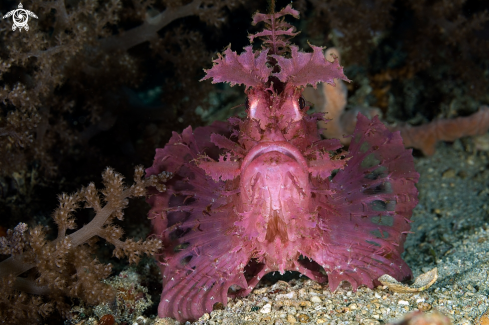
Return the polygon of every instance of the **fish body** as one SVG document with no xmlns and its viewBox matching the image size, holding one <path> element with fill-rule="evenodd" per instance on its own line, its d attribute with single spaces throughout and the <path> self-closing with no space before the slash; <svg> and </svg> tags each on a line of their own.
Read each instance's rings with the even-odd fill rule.
<svg viewBox="0 0 489 325">
<path fill-rule="evenodd" d="M 254 23 L 263 21 L 276 28 L 275 33 L 263 32 L 256 34 L 270 40 L 270 44 L 260 51 L 253 51 L 250 45 L 240 56 L 228 48 L 214 63 L 204 79 L 246 85 L 246 119 L 232 118 L 227 122 L 215 122 L 208 127 L 187 128 L 180 134 L 174 132 L 168 144 L 157 150 L 153 166 L 147 169 L 147 175 L 157 174 L 163 171 L 172 172 L 175 176 L 166 183 L 167 192 L 152 191 L 148 198 L 154 234 L 163 240 L 163 249 L 158 257 L 163 277 L 163 290 L 159 307 L 159 317 L 173 317 L 180 321 L 197 319 L 219 302 L 227 304 L 227 297 L 248 295 L 263 276 L 270 272 L 297 271 L 319 282 L 327 282 L 333 292 L 342 281 L 348 281 L 355 291 L 360 284 L 372 288 L 383 274 L 388 274 L 401 281 L 411 277 L 411 271 L 401 257 L 412 211 L 417 203 L 416 183 L 419 177 L 415 170 L 411 151 L 404 148 L 399 132 L 391 133 L 375 116 L 371 121 L 360 114 L 348 152 L 343 150 L 338 139 L 322 139 L 316 122 L 324 117 L 320 114 L 307 114 L 308 109 L 302 95 L 305 85 L 320 82 L 334 83 L 335 78 L 347 80 L 337 60 L 330 62 L 325 59 L 321 48 L 313 46 L 313 53 L 302 52 L 282 39 L 271 39 L 280 30 L 289 36 L 295 35 L 281 17 L 287 14 L 299 16 L 289 5 L 276 14 L 255 14 Z"/>
</svg>

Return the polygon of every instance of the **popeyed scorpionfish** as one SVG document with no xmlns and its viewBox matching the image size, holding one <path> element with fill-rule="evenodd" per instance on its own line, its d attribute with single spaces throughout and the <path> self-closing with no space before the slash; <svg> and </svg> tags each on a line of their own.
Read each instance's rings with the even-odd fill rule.
<svg viewBox="0 0 489 325">
<path fill-rule="evenodd" d="M 228 48 L 214 62 L 204 79 L 246 85 L 246 119 L 234 118 L 194 130 L 189 126 L 180 134 L 175 133 L 163 149 L 157 149 L 153 165 L 147 171 L 148 175 L 170 172 L 175 176 L 166 184 L 167 192 L 152 191 L 148 199 L 154 233 L 163 240 L 163 248 L 159 260 L 163 278 L 163 290 L 159 307 L 159 317 L 173 317 L 180 321 L 194 320 L 211 311 L 216 302 L 227 303 L 227 297 L 246 296 L 264 275 L 271 272 L 297 271 L 318 282 L 327 282 L 333 292 L 343 280 L 349 282 L 355 291 L 360 284 L 371 288 L 379 283 L 377 279 L 386 273 L 399 280 L 411 278 L 411 271 L 401 257 L 406 236 L 410 229 L 410 218 L 417 201 L 416 183 L 419 177 L 415 170 L 411 151 L 404 148 L 399 132 L 392 133 L 375 117 L 371 120 L 359 114 L 355 131 L 348 151 L 342 151 L 338 139 L 321 139 L 317 124 L 323 114 L 307 114 L 308 107 L 301 95 L 305 86 L 323 82 L 334 84 L 334 78 L 347 80 L 337 59 L 326 60 L 321 47 L 312 46 L 312 53 L 302 52 L 288 40 L 295 35 L 293 27 L 284 21 L 283 16 L 288 14 L 298 18 L 299 13 L 289 5 L 276 14 L 254 14 L 253 25 L 263 21 L 267 26 L 262 32 L 249 36 L 251 41 L 258 36 L 263 42 L 262 50 L 254 51 L 250 45 L 239 55 Z"/>
</svg>

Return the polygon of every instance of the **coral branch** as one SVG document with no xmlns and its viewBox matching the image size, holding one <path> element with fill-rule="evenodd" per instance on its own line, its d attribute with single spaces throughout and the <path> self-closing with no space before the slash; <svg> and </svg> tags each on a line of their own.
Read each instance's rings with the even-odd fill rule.
<svg viewBox="0 0 489 325">
<path fill-rule="evenodd" d="M 110 51 L 119 50 L 126 51 L 136 45 L 159 37 L 158 36 L 157 32 L 174 20 L 188 16 L 198 14 L 201 3 L 202 5 L 202 0 L 195 0 L 187 5 L 175 8 L 169 7 L 164 11 L 153 17 L 148 17 L 142 25 L 127 31 L 119 35 L 114 36 L 101 40 L 100 45 L 102 50 L 109 52 Z"/>
<path fill-rule="evenodd" d="M 452 141 L 467 136 L 475 136 L 485 134 L 489 129 L 489 107 L 483 105 L 478 112 L 466 117 L 460 117 L 452 119 L 444 119 L 436 120 L 427 124 L 419 126 L 404 126 L 390 128 L 394 130 L 400 130 L 405 146 L 420 149 L 426 155 L 432 155 L 435 151 L 435 146 L 438 141 Z"/>
<path fill-rule="evenodd" d="M 317 88 L 307 87 L 304 92 L 304 98 L 314 104 L 317 110 L 322 113 L 326 113 L 326 120 L 319 121 L 318 124 L 322 130 L 322 134 L 327 138 L 340 140 L 343 145 L 349 145 L 351 138 L 348 136 L 353 133 L 357 120 L 357 115 L 359 111 L 370 118 L 380 113 L 378 109 L 374 108 L 355 108 L 349 111 L 345 111 L 347 103 L 347 89 L 344 81 L 336 78 L 334 86 L 326 82 L 321 82 Z M 328 48 L 324 53 L 325 59 L 333 63 L 335 58 L 338 58 L 338 64 L 340 64 L 340 52 L 335 48 Z"/>
<path fill-rule="evenodd" d="M 161 241 L 157 238 L 135 241 L 131 239 L 122 240 L 123 230 L 112 223 L 115 217 L 121 220 L 129 198 L 146 195 L 146 187 L 155 187 L 160 191 L 166 191 L 164 183 L 173 176 L 165 172 L 143 179 L 143 167 L 137 167 L 135 171 L 135 183 L 129 187 L 124 185 L 122 176 L 108 167 L 103 174 L 105 189 L 97 191 L 93 183 L 71 195 L 63 194 L 59 196 L 59 206 L 53 214 L 53 218 L 58 227 L 58 237 L 50 242 L 46 240 L 46 234 L 42 226 L 36 226 L 26 235 L 28 225 L 21 223 L 13 231 L 9 230 L 6 237 L 0 238 L 0 254 L 11 256 L 0 263 L 0 285 L 4 292 L 11 292 L 10 296 L 0 299 L 1 319 L 11 319 L 13 323 L 25 318 L 35 318 L 49 312 L 49 306 L 40 309 L 37 316 L 24 310 L 29 305 L 40 303 L 39 299 L 28 302 L 25 298 L 25 293 L 39 295 L 77 297 L 92 305 L 111 298 L 114 294 L 109 287 L 100 282 L 111 274 L 111 264 L 103 265 L 92 257 L 97 246 L 95 245 L 96 237 L 101 237 L 116 247 L 113 254 L 118 258 L 128 257 L 130 263 L 137 263 L 142 254 L 154 255 L 161 246 Z M 86 225 L 66 237 L 66 230 L 76 228 L 73 215 L 83 201 L 86 208 L 93 208 L 96 213 L 93 219 Z M 40 275 L 35 281 L 18 276 L 34 267 Z M 57 309 L 63 310 L 62 302 L 57 301 Z M 105 204 L 101 204 L 99 195 L 103 196 Z M 14 294 L 14 290 L 24 292 L 19 294 Z"/>
</svg>

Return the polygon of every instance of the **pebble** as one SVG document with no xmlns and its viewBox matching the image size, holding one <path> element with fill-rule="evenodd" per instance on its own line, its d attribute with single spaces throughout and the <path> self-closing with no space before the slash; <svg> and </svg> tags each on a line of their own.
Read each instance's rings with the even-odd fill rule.
<svg viewBox="0 0 489 325">
<path fill-rule="evenodd" d="M 374 319 L 365 319 L 362 324 L 365 325 L 376 325 L 380 324 L 380 322 Z"/>
<path fill-rule="evenodd" d="M 209 320 L 210 319 L 210 315 L 207 313 L 206 313 L 199 319 L 204 320 Z"/>
<path fill-rule="evenodd" d="M 320 298 L 317 296 L 312 296 L 310 299 L 310 301 L 314 303 L 318 303 L 322 302 L 321 298 Z"/>
<path fill-rule="evenodd" d="M 263 306 L 260 311 L 261 313 L 265 313 L 266 314 L 271 312 L 271 304 L 267 304 Z"/>
<path fill-rule="evenodd" d="M 452 178 L 456 176 L 456 174 L 455 170 L 454 170 L 450 168 L 449 169 L 444 172 L 443 171 L 442 177 L 445 178 Z"/>
<path fill-rule="evenodd" d="M 287 321 L 290 323 L 297 323 L 297 321 L 295 317 L 293 315 L 289 314 L 287 317 Z"/>
<path fill-rule="evenodd" d="M 308 315 L 304 314 L 300 314 L 298 317 L 298 319 L 301 323 L 305 323 L 309 322 L 310 317 Z"/>
<path fill-rule="evenodd" d="M 157 318 L 154 323 L 154 325 L 178 325 L 179 323 L 175 320 L 171 318 L 167 317 L 168 318 Z"/>
<path fill-rule="evenodd" d="M 485 314 L 481 316 L 477 325 L 489 325 L 489 312 L 486 312 Z"/>
<path fill-rule="evenodd" d="M 421 302 L 417 304 L 417 308 L 421 311 L 427 311 L 431 310 L 432 307 L 431 304 L 425 302 Z"/>
<path fill-rule="evenodd" d="M 293 291 L 290 292 L 286 294 L 278 294 L 275 299 L 275 300 L 288 299 L 296 299 L 297 293 Z"/>
<path fill-rule="evenodd" d="M 300 301 L 299 304 L 299 306 L 304 307 L 310 307 L 312 305 L 310 301 Z"/>
</svg>

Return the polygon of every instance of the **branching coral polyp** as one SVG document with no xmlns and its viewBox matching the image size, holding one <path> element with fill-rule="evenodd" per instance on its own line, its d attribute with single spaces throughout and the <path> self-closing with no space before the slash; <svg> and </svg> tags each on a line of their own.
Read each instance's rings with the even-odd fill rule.
<svg viewBox="0 0 489 325">
<path fill-rule="evenodd" d="M 348 152 L 340 151 L 341 143 L 336 139 L 322 140 L 316 123 L 323 118 L 321 114 L 308 114 L 302 94 L 304 87 L 322 82 L 334 84 L 334 78 L 347 80 L 337 60 L 327 62 L 320 47 L 312 46 L 313 53 L 302 52 L 288 40 L 295 35 L 293 27 L 284 21 L 285 14 L 298 18 L 299 13 L 289 6 L 274 14 L 254 14 L 253 23 L 265 22 L 267 28 L 249 38 L 263 38 L 263 49 L 254 52 L 250 45 L 239 55 L 228 48 L 216 60 L 204 79 L 245 85 L 247 97 L 247 118 L 235 118 L 193 130 L 190 126 L 180 134 L 174 133 L 166 147 L 157 150 L 153 166 L 146 171 L 149 176 L 165 171 L 171 172 L 176 176 L 166 183 L 167 191 L 162 193 L 155 191 L 148 198 L 154 231 L 163 241 L 164 249 L 159 257 L 163 278 L 163 290 L 159 307 L 159 317 L 173 317 L 180 321 L 197 319 L 219 302 L 226 304 L 228 296 L 247 295 L 265 274 L 274 271 L 297 271 L 319 282 L 328 280 L 330 289 L 335 290 L 342 281 L 348 281 L 355 291 L 361 284 L 372 288 L 382 274 L 389 274 L 399 280 L 411 277 L 411 271 L 401 257 L 412 211 L 417 203 L 416 183 L 419 177 L 415 171 L 411 151 L 404 148 L 399 132 L 392 133 L 376 118 L 370 120 L 360 114 Z"/>
</svg>

